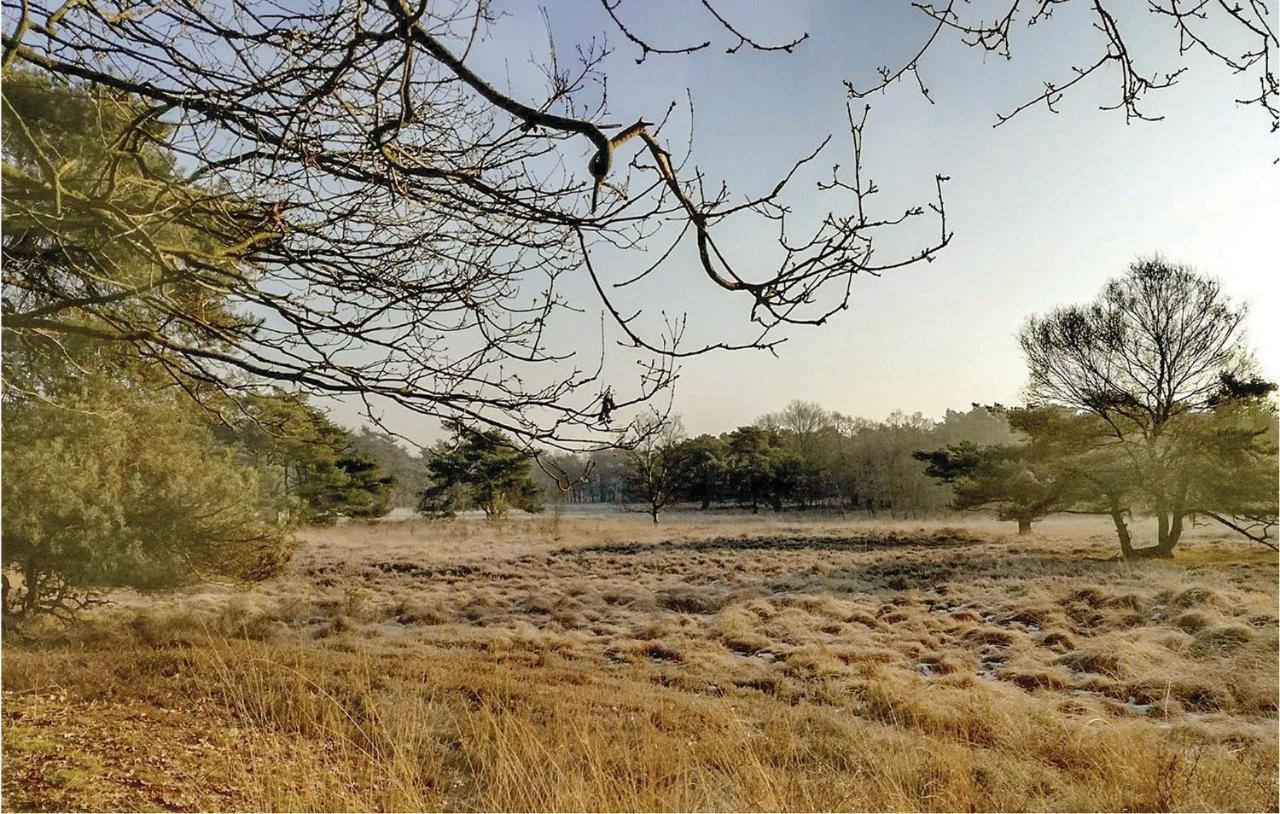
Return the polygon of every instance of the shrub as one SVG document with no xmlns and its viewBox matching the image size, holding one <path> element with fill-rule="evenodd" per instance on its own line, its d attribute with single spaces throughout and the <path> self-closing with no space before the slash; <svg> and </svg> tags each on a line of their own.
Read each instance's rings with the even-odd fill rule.
<svg viewBox="0 0 1280 814">
<path fill-rule="evenodd" d="M 54 403 L 38 399 L 12 400 L 4 406 L 3 481 L 3 612 L 14 623 L 43 612 L 66 618 L 92 602 L 102 589 L 127 586 L 143 590 L 165 588 L 200 579 L 247 581 L 268 577 L 285 562 L 291 547 L 273 512 L 260 501 L 255 473 L 235 462 L 231 451 L 214 444 L 208 428 L 189 411 L 162 399 L 132 397 L 123 387 L 99 384 Z"/>
</svg>

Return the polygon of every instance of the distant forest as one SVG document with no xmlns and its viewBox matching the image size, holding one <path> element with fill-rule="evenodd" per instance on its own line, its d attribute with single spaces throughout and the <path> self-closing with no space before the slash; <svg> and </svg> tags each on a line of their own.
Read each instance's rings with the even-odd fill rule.
<svg viewBox="0 0 1280 814">
<path fill-rule="evenodd" d="M 673 502 L 691 502 L 704 509 L 725 505 L 758 510 L 822 509 L 863 512 L 872 517 L 917 518 L 946 512 L 951 501 L 951 486 L 928 476 L 923 463 L 912 456 L 917 451 L 968 442 L 982 447 L 1017 443 L 1017 439 L 999 405 L 990 408 L 975 404 L 964 413 L 949 409 L 941 420 L 897 410 L 880 422 L 827 410 L 812 402 L 794 401 L 783 410 L 764 415 L 753 424 L 716 435 L 701 434 L 677 444 L 683 463 L 673 486 Z M 644 498 L 634 479 L 634 456 L 616 449 L 585 456 L 551 456 L 548 462 L 565 471 L 574 482 L 564 499 L 571 503 L 626 503 Z M 554 495 L 555 483 L 544 475 L 549 495 Z"/>
<path fill-rule="evenodd" d="M 926 464 L 912 456 L 915 452 L 968 443 L 981 447 L 1009 445 L 1022 440 L 1010 427 L 1003 407 L 973 404 L 967 411 L 947 410 L 941 420 L 897 410 L 880 422 L 846 415 L 809 402 L 795 401 L 780 411 L 762 416 L 754 423 L 715 435 L 703 434 L 677 441 L 681 461 L 671 500 L 704 509 L 727 508 L 782 510 L 811 509 L 865 512 L 870 517 L 919 518 L 947 512 L 952 501 L 952 485 L 926 475 Z M 623 504 L 645 502 L 644 488 L 636 480 L 635 456 L 625 449 L 608 449 L 587 454 L 547 453 L 531 471 L 546 505 Z M 425 458 L 408 453 L 390 437 L 365 427 L 349 437 L 355 451 L 378 462 L 383 473 L 395 476 L 392 506 L 414 507 L 429 478 Z"/>
</svg>

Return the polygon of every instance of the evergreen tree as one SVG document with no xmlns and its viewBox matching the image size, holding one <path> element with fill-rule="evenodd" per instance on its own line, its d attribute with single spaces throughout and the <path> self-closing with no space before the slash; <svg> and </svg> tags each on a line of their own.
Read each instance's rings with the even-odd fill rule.
<svg viewBox="0 0 1280 814">
<path fill-rule="evenodd" d="M 372 429 L 366 425 L 349 435 L 348 443 L 351 450 L 369 460 L 376 461 L 380 472 L 395 479 L 391 489 L 389 505 L 395 507 L 414 507 L 425 485 L 425 468 L 423 459 L 418 455 L 410 452 L 394 437 L 388 433 Z"/>
<path fill-rule="evenodd" d="M 1218 488 L 1206 481 L 1205 472 L 1215 472 L 1229 484 L 1250 479 L 1254 461 L 1269 462 L 1274 477 L 1275 453 L 1265 440 L 1274 415 L 1266 398 L 1267 382 L 1245 386 L 1255 365 L 1243 341 L 1244 310 L 1223 295 L 1220 284 L 1185 267 L 1156 258 L 1134 262 L 1126 274 L 1107 283 L 1093 303 L 1068 307 L 1029 320 L 1020 337 L 1030 370 L 1029 394 L 1040 403 L 1075 415 L 1094 426 L 1076 455 L 1080 483 L 1095 483 L 1095 496 L 1110 500 L 1124 557 L 1171 557 L 1188 520 L 1200 515 L 1226 520 L 1224 513 L 1237 502 L 1235 487 Z M 1138 512 L 1156 517 L 1156 541 L 1148 547 L 1135 547 L 1122 517 Z M 1105 472 L 1108 483 L 1098 483 L 1097 471 Z"/>
<path fill-rule="evenodd" d="M 729 481 L 736 485 L 738 503 L 749 505 L 755 514 L 763 502 L 777 511 L 781 511 L 785 500 L 791 497 L 794 491 L 800 466 L 799 457 L 784 448 L 776 431 L 754 426 L 743 426 L 727 435 Z"/>
<path fill-rule="evenodd" d="M 1030 446 L 992 446 L 980 448 L 971 442 L 962 442 L 933 452 L 917 451 L 913 456 L 928 464 L 925 473 L 953 486 L 951 507 L 958 510 L 995 509 L 998 519 L 1018 522 L 1018 535 L 1029 534 L 1033 523 L 1061 507 L 1064 492 L 1059 475 L 1044 461 L 1036 459 Z"/>
<path fill-rule="evenodd" d="M 241 399 L 244 418 L 232 428 L 221 433 L 225 441 L 240 446 L 247 461 L 260 471 L 266 484 L 301 522 L 328 524 L 340 516 L 377 517 L 388 512 L 395 478 L 382 472 L 377 462 L 368 456 L 354 452 L 351 436 L 303 397 L 279 390 Z"/>
<path fill-rule="evenodd" d="M 678 490 L 681 497 L 698 502 L 703 510 L 708 509 L 712 502 L 721 498 L 725 487 L 724 481 L 728 466 L 728 451 L 724 442 L 714 436 L 705 434 L 683 441 L 675 451 L 680 460 L 678 468 L 680 475 Z"/>
<path fill-rule="evenodd" d="M 273 506 L 261 498 L 255 471 L 237 464 L 233 451 L 215 444 L 208 426 L 181 401 L 131 392 L 122 386 L 99 379 L 61 393 L 57 403 L 42 399 L 6 399 L 4 406 L 3 481 L 3 611 L 10 620 L 22 621 L 39 612 L 69 618 L 107 589 L 127 586 L 145 590 L 174 587 L 197 579 L 243 581 L 268 577 L 286 561 L 291 547 Z"/>
<path fill-rule="evenodd" d="M 463 511 L 478 507 L 491 520 L 503 518 L 512 507 L 531 513 L 541 512 L 543 508 L 541 491 L 531 476 L 529 456 L 514 446 L 506 435 L 496 430 L 473 430 L 455 422 L 451 427 L 454 440 L 437 444 L 427 462 L 429 484 L 422 494 L 418 507 L 420 512 L 437 517 L 451 517 Z"/>
<path fill-rule="evenodd" d="M 3 611 L 11 621 L 46 612 L 66 619 L 112 587 L 163 588 L 197 579 L 246 580 L 264 577 L 277 570 L 290 551 L 284 519 L 255 473 L 217 442 L 209 425 L 224 418 L 232 408 L 221 389 L 183 372 L 165 348 L 198 345 L 214 360 L 225 335 L 247 325 L 211 278 L 241 273 L 218 228 L 242 210 L 230 199 L 212 211 L 193 205 L 165 142 L 166 128 L 136 100 L 101 89 L 62 85 L 19 71 L 7 71 L 4 80 L 3 293 Z M 163 263 L 160 246 L 182 247 L 184 263 Z M 132 230 L 121 222 L 134 214 L 147 219 L 148 229 Z M 56 158 L 57 194 L 48 195 L 49 162 Z M 103 179 L 112 181 L 112 206 L 102 205 Z M 130 122 L 135 139 L 123 145 L 117 135 Z"/>
</svg>

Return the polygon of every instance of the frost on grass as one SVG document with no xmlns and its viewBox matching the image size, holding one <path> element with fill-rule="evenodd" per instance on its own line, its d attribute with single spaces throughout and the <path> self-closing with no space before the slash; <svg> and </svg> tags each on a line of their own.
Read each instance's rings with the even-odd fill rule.
<svg viewBox="0 0 1280 814">
<path fill-rule="evenodd" d="M 74 630 L 47 630 L 34 640 L 5 642 L 5 796 L 33 807 L 71 808 L 618 809 L 894 809 L 915 808 L 1256 809 L 1276 806 L 1276 560 L 1265 554 L 1203 536 L 1170 561 L 1110 562 L 1105 528 L 1051 520 L 1033 541 L 1008 539 L 998 529 L 799 521 L 683 520 L 657 528 L 629 519 L 574 519 L 551 523 L 389 523 L 315 530 L 286 575 L 249 592 L 122 598 Z M 117 731 L 146 741 L 145 759 L 162 772 L 138 774 L 134 753 L 89 735 Z M 187 749 L 193 727 L 208 744 L 241 743 L 236 761 Z M 179 788 L 163 777 L 200 778 Z"/>
</svg>

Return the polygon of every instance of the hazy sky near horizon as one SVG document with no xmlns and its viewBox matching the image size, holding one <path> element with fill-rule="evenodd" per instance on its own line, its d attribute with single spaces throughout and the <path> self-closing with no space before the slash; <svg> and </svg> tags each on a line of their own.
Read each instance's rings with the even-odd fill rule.
<svg viewBox="0 0 1280 814">
<path fill-rule="evenodd" d="M 872 97 L 864 144 L 866 170 L 881 189 L 886 213 L 933 199 L 933 175 L 945 173 L 948 224 L 955 238 L 935 262 L 854 281 L 852 306 L 823 327 L 794 329 L 776 357 L 757 352 L 718 353 L 684 361 L 672 405 L 691 433 L 724 431 L 801 398 L 845 413 L 878 418 L 898 409 L 935 416 L 975 401 L 1017 403 L 1026 378 L 1015 334 L 1028 315 L 1092 298 L 1107 278 L 1121 273 L 1134 258 L 1158 253 L 1219 279 L 1232 299 L 1250 304 L 1249 335 L 1265 375 L 1280 378 L 1280 289 L 1276 248 L 1280 229 L 1280 140 L 1261 111 L 1233 102 L 1253 90 L 1217 64 L 1191 59 L 1192 71 L 1174 88 L 1149 94 L 1143 110 L 1165 120 L 1126 124 L 1122 112 L 1098 110 L 1118 93 L 1116 74 L 1095 75 L 1065 99 L 1056 116 L 1040 105 L 993 130 L 994 119 L 1101 53 L 1102 39 L 1085 17 L 1065 6 L 1050 22 L 1015 32 L 1013 61 L 994 58 L 945 36 L 919 68 L 935 105 L 904 82 Z M 637 66 L 638 49 L 616 32 L 596 0 L 564 0 L 547 8 L 562 62 L 577 44 L 605 34 L 614 52 L 605 64 L 611 122 L 660 117 L 671 101 L 685 107 L 686 90 L 695 107 L 692 164 L 741 194 L 765 189 L 828 133 L 835 137 L 817 164 L 850 163 L 843 79 L 864 87 L 874 82 L 878 65 L 897 65 L 917 50 L 931 26 L 905 1 L 726 3 L 722 10 L 743 32 L 774 43 L 809 33 L 793 53 L 723 52 L 733 39 L 717 30 L 697 1 L 624 2 L 617 12 L 636 32 L 667 47 L 712 39 L 713 47 L 692 55 L 651 55 Z M 472 60 L 482 68 L 504 70 L 509 91 L 537 100 L 543 86 L 532 61 L 545 59 L 547 36 L 541 18 L 528 5 L 512 1 Z M 689 281 L 670 278 L 645 294 L 651 307 L 689 313 L 699 335 L 730 333 L 745 326 L 749 302 L 705 289 L 701 270 L 689 264 Z M 1163 71 L 1182 65 L 1172 34 L 1147 14 L 1122 19 L 1143 61 Z M 388 426 L 423 442 L 438 431 L 418 416 L 387 414 Z M 750 253 L 760 235 L 732 226 L 717 239 Z M 799 193 L 788 199 L 799 217 L 821 213 L 819 196 Z M 924 242 L 937 229 L 931 221 L 912 234 Z M 345 423 L 359 424 L 359 418 L 340 406 L 334 414 Z"/>
</svg>

